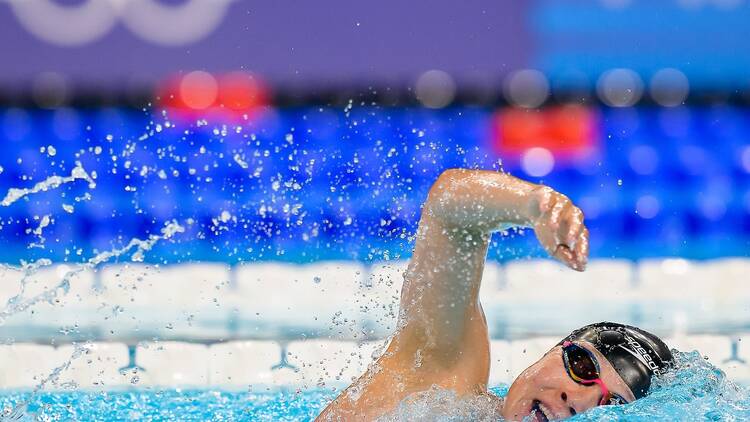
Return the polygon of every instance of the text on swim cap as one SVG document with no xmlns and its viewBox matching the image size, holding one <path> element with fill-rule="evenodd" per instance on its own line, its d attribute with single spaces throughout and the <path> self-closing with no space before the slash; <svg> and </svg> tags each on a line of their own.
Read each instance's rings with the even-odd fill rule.
<svg viewBox="0 0 750 422">
<path fill-rule="evenodd" d="M 627 335 L 624 335 L 625 339 L 632 348 L 638 355 L 632 353 L 632 351 L 627 348 L 622 347 L 629 352 L 653 371 L 656 375 L 660 375 L 660 370 L 658 365 L 653 359 L 648 351 L 644 348 L 633 338 Z"/>
</svg>

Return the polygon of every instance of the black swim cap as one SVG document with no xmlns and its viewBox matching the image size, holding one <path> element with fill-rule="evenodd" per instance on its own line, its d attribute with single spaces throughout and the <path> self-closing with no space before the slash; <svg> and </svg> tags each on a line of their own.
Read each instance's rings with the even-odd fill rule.
<svg viewBox="0 0 750 422">
<path fill-rule="evenodd" d="M 674 364 L 674 358 L 670 350 L 664 342 L 656 336 L 639 328 L 623 324 L 608 322 L 602 322 L 585 326 L 574 331 L 560 342 L 559 346 L 565 341 L 585 341 L 591 343 L 612 365 L 616 371 L 632 391 L 636 399 L 644 397 L 650 387 L 652 376 L 661 374 Z"/>
</svg>

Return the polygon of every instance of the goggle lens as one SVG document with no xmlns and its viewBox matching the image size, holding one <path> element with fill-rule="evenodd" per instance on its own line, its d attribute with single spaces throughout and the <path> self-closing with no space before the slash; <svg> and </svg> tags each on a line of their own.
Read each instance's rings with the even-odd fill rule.
<svg viewBox="0 0 750 422">
<path fill-rule="evenodd" d="M 604 384 L 600 377 L 600 370 L 598 362 L 595 357 L 590 351 L 571 342 L 565 342 L 562 349 L 564 362 L 566 370 L 569 376 L 576 382 L 584 385 L 599 384 L 603 391 L 603 396 L 600 405 L 612 405 L 627 404 L 626 400 L 617 394 L 610 391 Z"/>
<path fill-rule="evenodd" d="M 600 378 L 598 363 L 594 360 L 589 351 L 572 343 L 563 349 L 566 358 L 569 375 L 578 382 L 592 381 Z"/>
</svg>

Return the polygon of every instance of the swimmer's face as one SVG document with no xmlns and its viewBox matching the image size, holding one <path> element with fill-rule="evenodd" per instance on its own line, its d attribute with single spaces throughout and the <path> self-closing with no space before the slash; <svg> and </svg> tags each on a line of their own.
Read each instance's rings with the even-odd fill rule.
<svg viewBox="0 0 750 422">
<path fill-rule="evenodd" d="M 529 416 L 533 409 L 542 409 L 549 419 L 564 419 L 599 405 L 602 392 L 598 385 L 584 385 L 576 383 L 567 373 L 563 362 L 561 345 L 550 350 L 538 361 L 523 372 L 512 384 L 506 397 L 502 412 L 504 418 L 508 420 L 521 420 L 525 417 Z M 579 346 L 584 347 L 595 354 L 600 366 L 601 378 L 609 389 L 631 403 L 636 398 L 608 361 L 589 343 L 577 342 Z M 540 413 L 536 412 L 537 420 L 546 420 Z"/>
</svg>

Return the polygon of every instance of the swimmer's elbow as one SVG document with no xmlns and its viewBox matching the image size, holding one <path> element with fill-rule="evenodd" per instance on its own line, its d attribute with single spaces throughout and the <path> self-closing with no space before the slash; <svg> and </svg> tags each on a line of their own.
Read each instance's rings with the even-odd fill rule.
<svg viewBox="0 0 750 422">
<path fill-rule="evenodd" d="M 443 222 L 450 226 L 460 226 L 466 229 L 473 228 L 484 231 L 493 231 L 504 224 L 527 224 L 531 195 L 539 186 L 513 177 L 501 172 L 467 169 L 447 169 L 440 175 L 430 190 L 423 214 Z"/>
<path fill-rule="evenodd" d="M 431 188 L 425 206 L 425 211 L 432 217 L 444 222 L 449 225 L 460 225 L 467 228 L 481 218 L 481 215 L 486 208 L 485 187 L 482 179 L 487 172 L 476 170 L 455 168 L 443 171 Z"/>
<path fill-rule="evenodd" d="M 466 170 L 460 169 L 446 169 L 441 173 L 433 184 L 430 190 L 430 199 L 437 195 L 441 195 L 450 190 L 452 186 L 454 186 L 459 179 L 465 174 Z"/>
<path fill-rule="evenodd" d="M 462 169 L 447 169 L 441 173 L 430 189 L 425 205 L 425 210 L 431 217 L 443 220 L 450 219 L 453 210 L 457 209 L 456 204 L 462 195 L 461 190 L 462 181 L 466 178 L 468 170 Z"/>
</svg>

